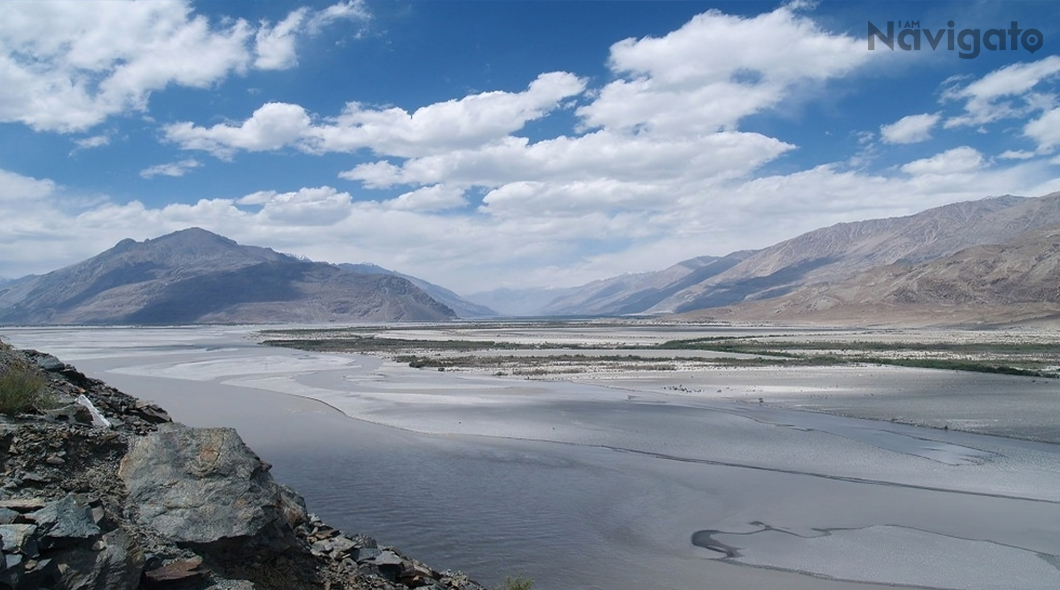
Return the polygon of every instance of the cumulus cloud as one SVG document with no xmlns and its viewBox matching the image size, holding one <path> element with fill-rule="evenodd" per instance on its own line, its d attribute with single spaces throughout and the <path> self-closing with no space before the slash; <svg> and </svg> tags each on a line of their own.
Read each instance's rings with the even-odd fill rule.
<svg viewBox="0 0 1060 590">
<path fill-rule="evenodd" d="M 222 159 L 229 159 L 237 150 L 256 151 L 275 150 L 297 142 L 311 125 L 311 118 L 301 106 L 284 103 L 267 103 L 254 112 L 249 119 L 236 125 L 221 123 L 208 128 L 199 127 L 187 122 L 172 124 L 165 128 L 166 140 L 180 144 L 183 149 L 206 151 Z"/>
<path fill-rule="evenodd" d="M 314 226 L 334 225 L 348 216 L 352 210 L 352 200 L 349 193 L 339 191 L 331 187 L 326 186 L 314 188 L 305 188 L 292 192 L 278 193 L 274 191 L 257 192 L 239 199 L 234 203 L 244 205 L 256 205 L 261 207 L 258 216 L 259 222 L 273 225 Z"/>
<path fill-rule="evenodd" d="M 195 159 L 186 159 L 178 162 L 155 165 L 145 169 L 140 172 L 141 177 L 148 179 L 158 176 L 181 177 L 191 170 L 203 165 Z"/>
<path fill-rule="evenodd" d="M 610 69 L 623 78 L 604 86 L 598 99 L 578 110 L 586 126 L 627 130 L 644 129 L 681 134 L 733 129 L 742 118 L 776 106 L 802 84 L 842 76 L 872 58 L 856 38 L 824 32 L 814 21 L 797 13 L 797 7 L 790 5 L 752 18 L 726 15 L 715 10 L 699 15 L 677 30 L 659 38 L 627 39 L 611 46 Z"/>
<path fill-rule="evenodd" d="M 468 202 L 464 195 L 464 190 L 439 184 L 433 186 L 425 187 L 405 193 L 393 199 L 387 201 L 383 204 L 390 209 L 428 212 L 448 210 L 465 206 Z"/>
<path fill-rule="evenodd" d="M 1040 117 L 1029 122 L 1024 129 L 1024 134 L 1037 142 L 1039 151 L 1046 153 L 1051 153 L 1057 145 L 1060 145 L 1060 108 L 1054 108 L 1044 114 Z"/>
<path fill-rule="evenodd" d="M 983 165 L 983 156 L 979 151 L 967 146 L 962 146 L 941 153 L 926 159 L 921 159 L 902 165 L 901 170 L 906 173 L 915 176 L 922 175 L 943 175 L 963 173 L 976 170 Z"/>
<path fill-rule="evenodd" d="M 275 26 L 263 22 L 259 29 L 241 19 L 210 22 L 204 15 L 197 15 L 188 0 L 116 1 L 58 0 L 43 2 L 0 2 L 0 122 L 19 122 L 39 131 L 73 132 L 86 130 L 114 115 L 146 110 L 150 94 L 172 85 L 203 89 L 233 74 L 240 74 L 252 67 L 270 69 L 289 67 L 295 63 L 294 36 L 299 31 L 331 22 L 361 5 L 348 3 L 319 12 L 299 9 Z"/>
<path fill-rule="evenodd" d="M 1023 117 L 1053 103 L 1053 97 L 1034 91 L 1041 83 L 1060 79 L 1060 56 L 1053 55 L 1034 62 L 1013 64 L 1000 68 L 965 86 L 954 86 L 944 92 L 943 99 L 949 101 L 964 101 L 964 114 L 950 118 L 943 124 L 946 128 L 981 125 L 1004 119 Z"/>
<path fill-rule="evenodd" d="M 940 118 L 940 114 L 919 114 L 904 117 L 896 122 L 888 125 L 881 126 L 880 133 L 883 140 L 888 143 L 897 144 L 908 144 L 922 142 L 931 138 L 931 131 Z"/>
<path fill-rule="evenodd" d="M 410 113 L 400 108 L 369 108 L 359 103 L 349 103 L 339 116 L 315 123 L 302 106 L 284 103 L 269 103 L 256 110 L 249 119 L 237 124 L 219 124 L 206 129 L 185 121 L 165 127 L 166 139 L 186 149 L 204 150 L 220 157 L 229 157 L 237 150 L 262 151 L 291 146 L 312 153 L 351 152 L 366 148 L 381 154 L 409 157 L 486 144 L 521 129 L 527 122 L 542 117 L 559 106 L 561 101 L 584 91 L 585 82 L 570 73 L 554 72 L 540 75 L 521 93 L 496 91 L 470 95 L 461 99 L 432 104 Z"/>
</svg>

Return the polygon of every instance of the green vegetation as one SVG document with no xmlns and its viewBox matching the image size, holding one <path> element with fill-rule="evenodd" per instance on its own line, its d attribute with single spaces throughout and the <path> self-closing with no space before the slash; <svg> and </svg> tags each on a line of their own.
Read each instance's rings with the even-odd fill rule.
<svg viewBox="0 0 1060 590">
<path fill-rule="evenodd" d="M 658 348 L 681 350 L 701 350 L 756 355 L 804 361 L 808 364 L 830 365 L 851 364 L 876 364 L 1051 378 L 1060 377 L 1060 346 L 1040 343 L 983 342 L 975 343 L 946 343 L 855 341 L 791 341 L 763 340 L 756 336 L 744 337 L 725 337 L 667 341 Z"/>
<path fill-rule="evenodd" d="M 546 354 L 522 356 L 489 354 L 507 350 L 541 350 L 545 349 L 598 350 L 604 347 L 583 343 L 533 343 L 487 340 L 443 339 L 431 340 L 382 335 L 403 330 L 423 330 L 422 326 L 375 326 L 325 329 L 264 330 L 263 335 L 300 336 L 296 338 L 264 340 L 264 344 L 318 351 L 378 354 L 415 368 L 450 369 L 489 369 L 495 375 L 527 376 L 580 373 L 592 371 L 668 371 L 711 367 L 820 366 L 875 364 L 1050 378 L 1060 377 L 1060 345 L 1044 342 L 932 342 L 873 340 L 816 340 L 795 334 L 785 333 L 734 336 L 730 335 L 670 341 L 655 345 L 616 344 L 605 348 L 616 350 L 697 350 L 724 353 L 722 358 L 621 355 Z M 495 337 L 498 329 L 533 330 L 595 326 L 587 322 L 488 323 L 453 326 L 456 331 L 466 333 L 482 328 Z"/>
<path fill-rule="evenodd" d="M 534 583 L 532 579 L 522 576 L 518 576 L 514 578 L 506 577 L 499 590 L 532 590 Z"/>
<path fill-rule="evenodd" d="M 26 368 L 9 365 L 1 369 L 0 378 L 0 413 L 11 416 L 28 411 L 45 409 L 51 407 L 54 403 L 50 394 L 47 389 L 47 381 L 41 376 Z"/>
</svg>

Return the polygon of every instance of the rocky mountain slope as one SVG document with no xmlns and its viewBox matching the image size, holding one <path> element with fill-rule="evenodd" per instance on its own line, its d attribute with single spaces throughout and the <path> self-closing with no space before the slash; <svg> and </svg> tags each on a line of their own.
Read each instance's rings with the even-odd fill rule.
<svg viewBox="0 0 1060 590">
<path fill-rule="evenodd" d="M 843 321 L 858 318 L 865 323 L 951 324 L 968 322 L 1006 324 L 1056 318 L 1060 312 L 1060 224 L 1051 228 L 1027 231 L 1003 243 L 970 247 L 941 258 L 916 264 L 900 263 L 888 265 L 860 273 L 843 281 L 805 287 L 781 298 L 736 306 L 729 310 L 718 310 L 719 317 L 746 320 L 798 321 L 802 320 Z"/>
<path fill-rule="evenodd" d="M 544 315 L 623 315 L 643 313 L 682 290 L 701 283 L 731 268 L 754 252 L 741 250 L 723 257 L 703 256 L 683 261 L 661 271 L 627 274 L 591 282 L 551 301 L 539 311 Z"/>
<path fill-rule="evenodd" d="M 223 428 L 198 429 L 173 423 L 162 409 L 127 396 L 49 356 L 32 351 L 19 351 L 0 344 L 0 380 L 16 376 L 38 382 L 47 394 L 42 402 L 18 411 L 0 401 L 5 413 L 0 414 L 0 587 L 21 590 L 44 588 L 59 590 L 157 589 L 162 590 L 303 590 L 327 588 L 350 590 L 424 588 L 439 590 L 485 590 L 462 574 L 439 572 L 365 536 L 342 533 L 307 512 L 302 497 L 272 479 L 268 466 L 246 446 L 234 430 Z"/>
<path fill-rule="evenodd" d="M 500 315 L 488 306 L 475 303 L 446 288 L 416 277 L 387 269 L 374 264 L 359 264 L 341 263 L 339 267 L 354 272 L 364 274 L 372 274 L 391 275 L 406 279 L 429 295 L 433 299 L 447 306 L 455 312 L 459 318 L 471 318 L 490 317 Z"/>
<path fill-rule="evenodd" d="M 1027 231 L 1060 224 L 1060 192 L 1040 198 L 1001 197 L 951 204 L 908 216 L 839 224 L 807 233 L 759 251 L 727 270 L 691 287 L 678 292 L 654 306 L 650 311 L 655 313 L 687 311 L 736 303 L 743 301 L 778 297 L 803 286 L 821 282 L 841 281 L 861 271 L 896 263 L 914 263 L 933 260 L 976 245 L 1001 243 Z"/>
<path fill-rule="evenodd" d="M 351 321 L 438 321 L 456 317 L 452 310 L 438 302 L 404 278 L 390 275 L 356 273 L 333 265 L 294 258 L 266 248 L 240 245 L 228 239 L 196 227 L 142 242 L 125 239 L 107 251 L 75 265 L 0 288 L 0 322 L 26 324 L 82 324 L 263 323 Z"/>
</svg>

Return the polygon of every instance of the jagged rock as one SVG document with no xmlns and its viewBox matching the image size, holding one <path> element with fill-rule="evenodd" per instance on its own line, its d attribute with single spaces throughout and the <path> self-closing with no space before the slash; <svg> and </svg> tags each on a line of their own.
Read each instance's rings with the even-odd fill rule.
<svg viewBox="0 0 1060 590">
<path fill-rule="evenodd" d="M 69 548 L 56 554 L 54 560 L 58 564 L 59 580 L 58 587 L 67 590 L 127 590 L 138 586 L 144 564 L 144 556 L 141 548 L 121 528 L 102 536 L 102 546 L 99 550 L 82 547 Z"/>
<path fill-rule="evenodd" d="M 47 354 L 36 358 L 36 364 L 42 369 L 46 371 L 58 371 L 63 369 L 67 366 L 56 357 Z"/>
<path fill-rule="evenodd" d="M 0 500 L 0 508 L 6 508 L 21 513 L 32 512 L 40 509 L 45 506 L 45 501 L 40 498 L 14 498 L 10 499 Z"/>
<path fill-rule="evenodd" d="M 264 535 L 269 542 L 283 541 L 280 529 L 291 529 L 306 517 L 304 505 L 283 487 L 275 483 L 261 460 L 246 446 L 232 428 L 197 429 L 177 424 L 163 424 L 156 432 L 134 439 L 119 468 L 119 475 L 129 490 L 128 504 L 138 508 L 137 522 L 179 542 L 204 544 L 226 539 Z"/>
<path fill-rule="evenodd" d="M 34 521 L 39 530 L 42 542 L 45 547 L 62 544 L 66 541 L 91 539 L 97 537 L 101 534 L 101 530 L 94 520 L 91 507 L 78 503 L 70 494 L 57 501 L 48 503 L 41 509 L 26 516 Z"/>
<path fill-rule="evenodd" d="M 0 525 L 13 524 L 20 513 L 5 507 L 0 507 Z"/>
<path fill-rule="evenodd" d="M 58 408 L 52 409 L 45 412 L 46 419 L 52 422 L 68 424 L 80 424 L 91 425 L 93 422 L 92 414 L 88 408 L 80 404 L 75 403 Z"/>
<path fill-rule="evenodd" d="M 203 560 L 199 557 L 189 559 L 182 559 L 174 561 L 148 571 L 144 573 L 145 578 L 152 583 L 157 583 L 173 581 L 203 576 L 207 573 L 200 569 Z"/>
<path fill-rule="evenodd" d="M 166 411 L 157 405 L 140 400 L 138 400 L 133 407 L 132 412 L 151 424 L 159 424 L 171 422 L 173 421 Z"/>
<path fill-rule="evenodd" d="M 2 551 L 9 553 L 20 553 L 28 555 L 32 557 L 37 555 L 36 543 L 33 537 L 37 531 L 37 526 L 29 524 L 7 524 L 5 525 L 0 525 L 0 539 L 2 539 Z"/>
</svg>

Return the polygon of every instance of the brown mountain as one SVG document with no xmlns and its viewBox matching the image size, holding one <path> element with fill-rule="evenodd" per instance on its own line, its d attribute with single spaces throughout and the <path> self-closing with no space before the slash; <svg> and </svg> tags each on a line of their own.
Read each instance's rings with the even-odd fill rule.
<svg viewBox="0 0 1060 590">
<path fill-rule="evenodd" d="M 912 264 L 937 259 L 973 246 L 1005 242 L 1025 232 L 1060 224 L 1060 192 L 1039 198 L 999 197 L 947 205 L 909 216 L 839 224 L 807 233 L 756 252 L 730 268 L 673 294 L 650 308 L 651 313 L 682 312 L 783 296 L 807 285 L 844 280 L 859 272 L 890 264 Z"/>
<path fill-rule="evenodd" d="M 402 277 L 354 272 L 334 265 L 303 260 L 260 247 L 240 245 L 229 239 L 195 227 L 141 242 L 127 239 L 93 258 L 47 274 L 19 280 L 0 289 L 0 324 L 83 324 L 269 323 L 351 321 L 434 321 L 455 318 L 454 312 Z"/>
<path fill-rule="evenodd" d="M 738 320 L 810 321 L 832 323 L 940 325 L 972 323 L 985 324 L 1047 323 L 1060 318 L 1060 225 L 1049 228 L 1029 231 L 1003 243 L 970 247 L 948 256 L 917 264 L 892 264 L 858 274 L 841 282 L 805 287 L 778 299 L 743 304 L 719 311 L 714 315 Z"/>
</svg>

